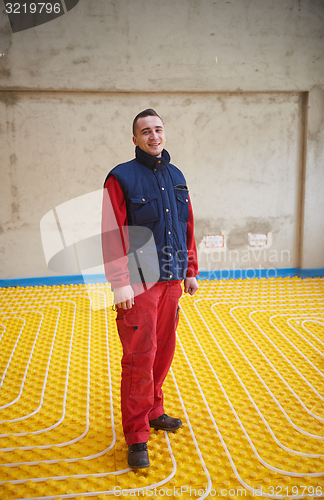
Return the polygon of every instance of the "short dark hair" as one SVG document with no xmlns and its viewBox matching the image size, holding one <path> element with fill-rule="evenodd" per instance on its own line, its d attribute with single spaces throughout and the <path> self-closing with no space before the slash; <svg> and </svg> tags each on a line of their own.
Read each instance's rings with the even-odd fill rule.
<svg viewBox="0 0 324 500">
<path fill-rule="evenodd" d="M 149 116 L 156 116 L 160 118 L 163 124 L 163 121 L 161 117 L 156 113 L 156 111 L 151 108 L 148 108 L 136 115 L 133 122 L 133 133 L 134 137 L 135 135 L 136 124 L 139 118 L 141 118 Z"/>
</svg>

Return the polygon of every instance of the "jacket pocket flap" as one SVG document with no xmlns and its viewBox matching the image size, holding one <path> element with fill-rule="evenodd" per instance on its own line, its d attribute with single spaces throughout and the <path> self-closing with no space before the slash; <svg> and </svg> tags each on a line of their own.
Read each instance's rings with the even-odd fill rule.
<svg viewBox="0 0 324 500">
<path fill-rule="evenodd" d="M 176 196 L 178 200 L 179 201 L 184 204 L 189 204 L 189 200 L 188 195 L 187 193 L 176 193 Z"/>
<path fill-rule="evenodd" d="M 147 320 L 147 313 L 138 313 L 140 314 L 125 315 L 123 319 L 126 326 L 134 327 L 135 326 L 139 326 L 145 324 Z"/>
<path fill-rule="evenodd" d="M 132 203 L 136 203 L 143 204 L 147 203 L 157 198 L 157 196 L 145 196 L 145 195 L 143 196 L 131 197 L 130 200 Z"/>
</svg>

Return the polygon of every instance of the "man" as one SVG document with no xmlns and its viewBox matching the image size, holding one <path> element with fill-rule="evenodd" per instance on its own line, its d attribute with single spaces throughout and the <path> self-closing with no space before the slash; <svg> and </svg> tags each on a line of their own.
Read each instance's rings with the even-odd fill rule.
<svg viewBox="0 0 324 500">
<path fill-rule="evenodd" d="M 133 124 L 133 141 L 136 147 L 134 160 L 118 165 L 107 176 L 104 187 L 102 242 L 106 276 L 114 291 L 114 301 L 117 308 L 117 328 L 123 348 L 121 394 L 121 403 L 123 430 L 128 448 L 128 465 L 133 468 L 144 468 L 150 465 L 147 448 L 150 428 L 174 431 L 182 426 L 181 420 L 166 415 L 164 411 L 162 385 L 172 362 L 175 348 L 175 333 L 178 321 L 178 302 L 182 293 L 181 282 L 184 278 L 184 291 L 193 295 L 198 289 L 196 278 L 198 272 L 197 255 L 193 229 L 193 215 L 188 190 L 184 176 L 170 161 L 170 157 L 164 146 L 166 141 L 163 121 L 153 109 L 146 109 L 135 117 Z M 108 215 L 111 202 L 119 231 L 110 231 Z M 154 256 L 147 241 L 154 241 Z M 154 261 L 159 273 L 154 273 Z"/>
</svg>

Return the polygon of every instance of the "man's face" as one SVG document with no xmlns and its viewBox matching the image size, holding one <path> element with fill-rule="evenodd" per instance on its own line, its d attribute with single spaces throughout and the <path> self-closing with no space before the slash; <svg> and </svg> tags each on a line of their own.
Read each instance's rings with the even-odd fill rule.
<svg viewBox="0 0 324 500">
<path fill-rule="evenodd" d="M 133 140 L 134 144 L 147 153 L 151 155 L 160 157 L 166 141 L 163 123 L 159 117 L 155 116 L 146 116 L 148 117 L 139 118 L 136 123 L 135 130 L 135 135 L 133 136 Z"/>
</svg>

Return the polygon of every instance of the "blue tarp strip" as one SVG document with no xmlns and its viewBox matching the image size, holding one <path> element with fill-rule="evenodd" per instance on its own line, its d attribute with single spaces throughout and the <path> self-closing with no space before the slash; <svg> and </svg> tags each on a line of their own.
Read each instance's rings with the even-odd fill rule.
<svg viewBox="0 0 324 500">
<path fill-rule="evenodd" d="M 288 277 L 298 277 L 302 278 L 317 277 L 324 277 L 324 268 L 310 269 L 291 268 L 285 269 L 277 269 L 271 268 L 269 269 L 239 269 L 233 270 L 227 269 L 212 271 L 201 271 L 198 280 L 244 279 L 263 278 Z M 82 275 L 64 276 L 37 277 L 21 279 L 4 279 L 0 280 L 0 287 L 24 287 L 45 286 L 64 285 L 90 283 L 103 283 L 108 282 L 103 274 L 87 275 L 84 278 Z"/>
</svg>

